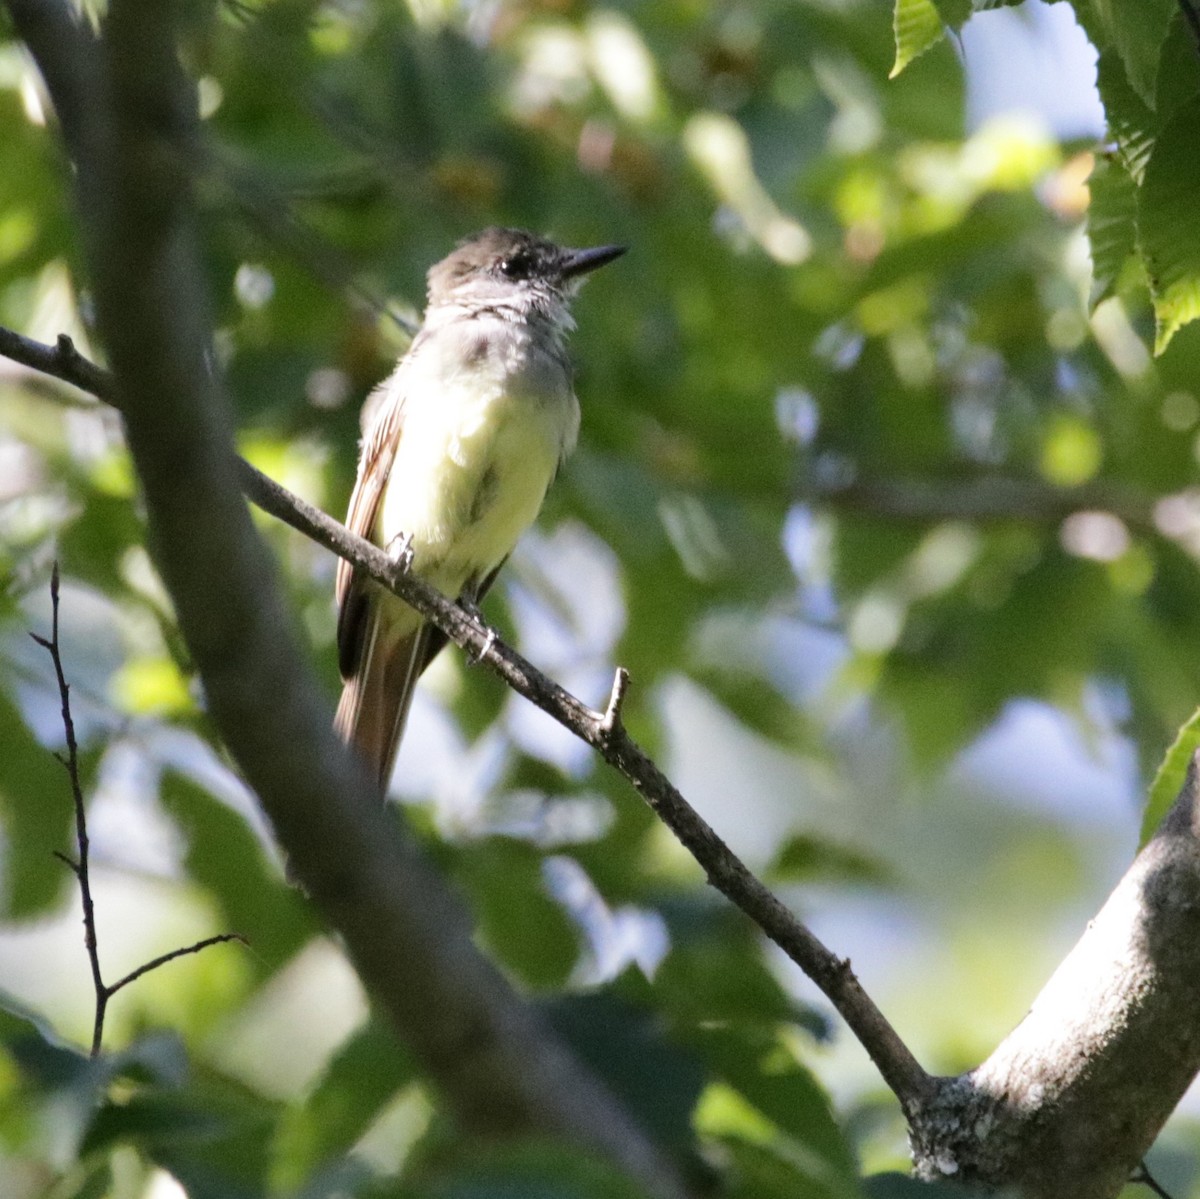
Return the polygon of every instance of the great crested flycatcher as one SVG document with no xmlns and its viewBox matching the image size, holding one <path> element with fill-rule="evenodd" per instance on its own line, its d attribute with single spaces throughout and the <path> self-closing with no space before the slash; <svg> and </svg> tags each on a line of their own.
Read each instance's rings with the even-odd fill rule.
<svg viewBox="0 0 1200 1199">
<path fill-rule="evenodd" d="M 622 255 L 624 246 L 566 249 L 524 231 L 491 227 L 467 239 L 428 272 L 428 302 L 421 328 L 391 377 L 374 392 L 363 408 L 363 441 L 346 525 L 386 550 L 408 552 L 413 572 L 445 594 L 475 605 L 487 591 L 524 530 L 534 521 L 559 466 L 576 442 L 580 417 L 565 342 L 574 325 L 568 305 L 586 274 Z M 344 685 L 334 724 L 340 735 L 363 754 L 385 793 L 418 678 L 447 640 L 407 605 L 341 560 L 337 568 L 338 650 Z"/>
</svg>

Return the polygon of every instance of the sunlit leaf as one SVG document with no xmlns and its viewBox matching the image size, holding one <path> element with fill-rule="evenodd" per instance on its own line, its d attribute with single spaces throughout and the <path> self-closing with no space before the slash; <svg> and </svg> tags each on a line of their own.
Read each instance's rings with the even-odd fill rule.
<svg viewBox="0 0 1200 1199">
<path fill-rule="evenodd" d="M 1162 353 L 1180 327 L 1200 316 L 1200 247 L 1195 236 L 1195 198 L 1200 181 L 1200 165 L 1194 153 L 1194 131 L 1200 118 L 1200 99 L 1196 99 L 1179 109 L 1160 133 L 1148 161 L 1144 181 L 1138 192 L 1138 232 L 1154 302 L 1156 321 L 1155 352 Z"/>
<path fill-rule="evenodd" d="M 1150 788 L 1142 822 L 1140 842 L 1143 846 L 1152 836 L 1180 793 L 1189 766 L 1195 753 L 1200 746 L 1200 708 L 1181 727 L 1160 763 Z"/>
<path fill-rule="evenodd" d="M 944 34 L 941 14 L 933 0 L 895 0 L 893 20 L 896 48 L 895 61 L 891 71 L 891 78 L 899 75 L 907 65 L 940 41 Z"/>
</svg>

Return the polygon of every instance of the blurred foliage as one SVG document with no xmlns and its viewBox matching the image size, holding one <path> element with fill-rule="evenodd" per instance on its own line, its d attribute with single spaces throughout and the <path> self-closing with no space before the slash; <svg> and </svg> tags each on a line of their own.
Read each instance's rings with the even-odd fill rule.
<svg viewBox="0 0 1200 1199">
<path fill-rule="evenodd" d="M 1169 0 L 1152 0 L 1141 4 L 1072 0 L 1072 10 L 1100 56 L 1097 82 L 1115 147 L 1097 157 L 1092 183 L 1092 204 L 1088 222 L 1095 272 L 1091 298 L 1093 306 L 1116 293 L 1118 278 L 1128 265 L 1141 272 L 1150 289 L 1156 321 L 1155 350 L 1160 353 L 1183 326 L 1200 316 L 1200 256 L 1193 199 L 1200 172 L 1192 149 L 1200 101 L 1196 94 L 1196 54 L 1200 44 L 1200 24 L 1193 28 L 1183 11 L 1194 6 Z M 895 0 L 895 76 L 949 32 L 959 30 L 971 15 L 1014 0 Z"/>
<path fill-rule="evenodd" d="M 490 222 L 527 226 L 575 244 L 625 241 L 631 254 L 591 283 L 577 305 L 582 442 L 488 611 L 536 660 L 596 703 L 618 660 L 635 678 L 626 720 L 655 753 L 672 747 L 660 698 L 686 676 L 740 725 L 807 763 L 816 782 L 853 791 L 865 726 L 923 778 L 950 766 L 1019 696 L 1049 702 L 1095 733 L 1094 697 L 1151 767 L 1195 705 L 1200 666 L 1200 501 L 1194 488 L 1200 415 L 1195 182 L 1200 66 L 1170 0 L 1079 0 L 1073 7 L 1096 48 L 1112 148 L 1063 144 L 1033 124 L 998 119 L 968 133 L 953 30 L 993 0 L 896 0 L 893 22 L 879 2 L 645 3 L 227 0 L 188 6 L 183 58 L 197 81 L 209 146 L 196 180 L 217 337 L 244 452 L 283 483 L 340 514 L 353 481 L 358 405 L 403 349 L 422 303 L 424 270 L 465 234 Z M 44 625 L 49 562 L 62 561 L 65 649 L 106 868 L 150 888 L 138 914 L 172 947 L 180 919 L 247 934 L 251 951 L 223 945 L 123 992 L 103 1061 L 91 1063 L 14 999 L 0 1011 L 0 1194 L 160 1197 L 168 1175 L 190 1196 L 625 1197 L 629 1184 L 568 1146 L 470 1144 L 343 974 L 325 972 L 330 951 L 219 752 L 144 544 L 143 520 L 117 420 L 52 382 L 0 369 L 0 798 L 3 913 L 14 936 L 62 907 L 67 876 L 49 855 L 70 848 L 66 786 L 48 751 L 62 738 L 47 673 L 24 634 Z M 410 822 L 477 911 L 480 941 L 678 1160 L 699 1193 L 760 1198 L 944 1194 L 903 1178 L 903 1137 L 875 1094 L 836 1107 L 812 1071 L 831 1030 L 787 988 L 752 928 L 709 896 L 623 782 L 522 724 L 499 686 L 449 655 L 430 674 L 453 780 L 425 786 Z M 94 356 L 66 167 L 27 59 L 0 21 L 0 322 L 48 341 L 65 331 Z M 264 519 L 295 616 L 335 694 L 331 563 L 322 552 Z M 768 854 L 774 883 L 905 886 L 870 850 L 808 828 L 791 832 Z"/>
</svg>

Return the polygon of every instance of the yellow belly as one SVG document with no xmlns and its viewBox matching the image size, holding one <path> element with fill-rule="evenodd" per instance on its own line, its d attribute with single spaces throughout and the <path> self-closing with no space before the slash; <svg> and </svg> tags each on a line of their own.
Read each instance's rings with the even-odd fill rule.
<svg viewBox="0 0 1200 1199">
<path fill-rule="evenodd" d="M 573 396 L 539 397 L 512 393 L 496 383 L 468 375 L 447 386 L 444 381 L 432 402 L 406 405 L 403 432 L 379 508 L 375 532 L 378 543 L 387 547 L 402 535 L 412 537 L 414 571 L 451 598 L 458 595 L 469 580 L 485 578 L 512 550 L 521 534 L 536 518 L 565 446 L 574 404 Z"/>
</svg>

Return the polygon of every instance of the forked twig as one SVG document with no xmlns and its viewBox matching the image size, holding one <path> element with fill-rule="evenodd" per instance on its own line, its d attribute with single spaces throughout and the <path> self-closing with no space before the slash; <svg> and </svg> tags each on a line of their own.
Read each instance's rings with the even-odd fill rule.
<svg viewBox="0 0 1200 1199">
<path fill-rule="evenodd" d="M 121 989 L 138 978 L 176 958 L 198 952 L 211 945 L 233 940 L 249 944 L 239 933 L 219 934 L 152 959 L 111 985 L 104 982 L 99 957 L 94 904 L 91 886 L 89 858 L 90 848 L 82 786 L 80 779 L 77 738 L 70 708 L 70 688 L 63 665 L 59 635 L 60 578 L 57 561 L 52 568 L 50 587 L 52 610 L 51 635 L 48 639 L 36 633 L 29 634 L 34 641 L 47 650 L 52 659 L 60 698 L 61 712 L 66 740 L 66 755 L 54 755 L 67 771 L 73 800 L 78 857 L 74 860 L 56 849 L 53 855 L 66 864 L 78 880 L 82 903 L 85 940 L 95 995 L 95 1005 L 90 1056 L 96 1058 L 100 1053 L 108 1001 Z"/>
</svg>

